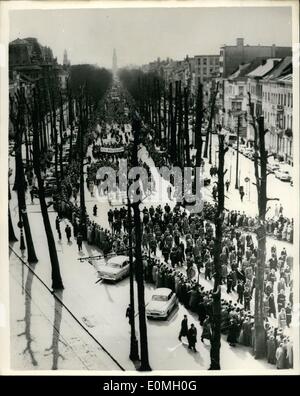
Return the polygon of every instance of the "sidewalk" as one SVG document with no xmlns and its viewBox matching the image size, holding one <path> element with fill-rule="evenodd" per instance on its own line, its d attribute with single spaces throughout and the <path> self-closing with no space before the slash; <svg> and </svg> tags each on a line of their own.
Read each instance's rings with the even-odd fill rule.
<svg viewBox="0 0 300 396">
<path fill-rule="evenodd" d="M 63 306 L 46 288 L 33 273 L 14 253 L 10 250 L 10 298 L 12 302 L 10 306 L 11 352 L 11 370 L 100 370 L 121 370 L 113 361 L 85 331 Z M 63 301 L 63 292 L 59 297 Z"/>
</svg>

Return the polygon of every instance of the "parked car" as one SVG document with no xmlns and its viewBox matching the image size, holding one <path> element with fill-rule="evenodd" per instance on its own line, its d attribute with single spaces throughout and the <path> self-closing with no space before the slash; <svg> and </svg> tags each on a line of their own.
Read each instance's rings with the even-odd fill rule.
<svg viewBox="0 0 300 396">
<path fill-rule="evenodd" d="M 279 169 L 275 171 L 275 177 L 283 181 L 290 181 L 291 179 L 291 174 L 290 176 L 289 171 L 285 170 L 283 170 Z"/>
<path fill-rule="evenodd" d="M 170 313 L 178 304 L 178 300 L 175 293 L 171 289 L 167 288 L 157 288 L 153 293 L 152 297 L 149 303 L 146 308 L 146 313 L 147 317 L 152 318 L 162 318 L 167 319 Z"/>
<path fill-rule="evenodd" d="M 279 164 L 275 163 L 268 163 L 267 165 L 267 169 L 268 171 L 273 173 L 279 169 Z"/>
<path fill-rule="evenodd" d="M 254 150 L 253 149 L 248 147 L 248 149 L 247 147 L 244 151 L 244 155 L 248 158 L 250 159 L 253 155 L 254 154 Z"/>
<path fill-rule="evenodd" d="M 246 149 L 246 146 L 245 145 L 241 145 L 240 143 L 239 147 L 239 151 L 241 154 L 245 154 L 244 153 Z"/>
<path fill-rule="evenodd" d="M 124 255 L 120 255 L 118 256 L 114 256 L 107 260 L 107 263 L 103 260 L 98 267 L 98 274 L 99 278 L 115 282 L 119 281 L 123 279 L 129 275 L 129 257 Z"/>
</svg>

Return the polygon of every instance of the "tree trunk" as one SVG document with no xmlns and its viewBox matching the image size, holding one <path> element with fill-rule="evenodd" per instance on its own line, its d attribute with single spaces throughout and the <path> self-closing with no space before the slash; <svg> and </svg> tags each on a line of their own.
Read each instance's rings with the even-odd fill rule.
<svg viewBox="0 0 300 396">
<path fill-rule="evenodd" d="M 16 143 L 16 153 L 15 151 L 16 159 L 16 178 L 15 180 L 18 200 L 18 204 L 20 216 L 24 227 L 27 247 L 28 257 L 28 263 L 37 263 L 38 261 L 35 251 L 29 221 L 27 214 L 26 200 L 25 191 L 25 183 L 24 168 L 22 158 L 22 139 L 23 131 L 25 127 L 24 120 L 25 108 L 24 103 L 25 99 L 24 97 L 24 93 L 20 93 L 17 104 L 18 106 L 18 118 L 15 126 L 16 137 L 15 135 Z"/>
<path fill-rule="evenodd" d="M 59 264 L 55 242 L 48 214 L 47 203 L 46 205 L 44 186 L 44 182 L 41 176 L 41 171 L 40 167 L 41 163 L 41 155 L 39 143 L 39 124 L 37 119 L 39 112 L 37 104 L 37 99 L 38 98 L 34 97 L 35 103 L 33 114 L 33 160 L 34 170 L 37 178 L 38 186 L 38 191 L 41 210 L 45 230 L 46 234 L 50 258 L 51 264 L 52 274 L 52 290 L 59 290 L 63 289 L 63 285 L 60 272 Z"/>
<path fill-rule="evenodd" d="M 147 326 L 146 321 L 145 303 L 144 288 L 144 272 L 142 258 L 141 242 L 142 232 L 140 216 L 140 211 L 139 206 L 140 202 L 136 202 L 132 204 L 134 213 L 135 235 L 135 257 L 136 261 L 135 263 L 137 287 L 138 291 L 139 324 L 140 334 L 140 342 L 141 362 L 140 371 L 151 371 L 148 354 Z M 138 149 L 139 139 L 141 128 L 141 123 L 137 115 L 133 121 L 134 144 L 133 149 L 132 158 L 133 166 L 138 166 Z"/>
<path fill-rule="evenodd" d="M 260 359 L 266 357 L 266 345 L 264 325 L 264 278 L 266 254 L 266 232 L 264 223 L 265 221 L 267 198 L 266 192 L 267 184 L 267 154 L 265 148 L 265 143 L 264 120 L 262 116 L 258 120 L 259 147 L 260 155 L 260 167 L 261 171 L 260 186 L 260 192 L 258 197 L 259 211 L 259 217 L 261 225 L 257 233 L 258 245 L 258 256 L 256 272 L 255 295 L 255 358 Z"/>
<path fill-rule="evenodd" d="M 190 160 L 190 151 L 189 132 L 189 115 L 188 96 L 188 91 L 186 87 L 184 90 L 184 122 L 185 150 L 185 162 L 188 167 L 192 166 L 191 165 Z"/>
<path fill-rule="evenodd" d="M 264 277 L 266 254 L 266 232 L 264 224 L 265 220 L 267 200 L 267 154 L 265 148 L 265 140 L 264 121 L 263 117 L 259 117 L 258 125 L 254 115 L 254 109 L 250 93 L 248 93 L 250 114 L 252 120 L 251 124 L 254 130 L 254 148 L 255 152 L 254 157 L 254 171 L 255 175 L 258 200 L 258 208 L 260 224 L 256 231 L 258 242 L 258 257 L 255 275 L 255 354 L 255 358 L 258 359 L 265 357 L 266 352 L 266 348 L 264 324 L 264 306 L 263 302 L 264 296 Z M 259 164 L 258 159 L 260 156 L 260 175 L 259 172 Z"/>
<path fill-rule="evenodd" d="M 217 82 L 216 89 L 213 95 L 212 100 L 210 111 L 210 114 L 209 121 L 206 133 L 206 137 L 204 151 L 203 157 L 206 158 L 207 158 L 208 153 L 208 149 L 209 139 L 211 139 L 211 137 L 212 121 L 214 116 L 215 104 L 218 91 L 219 82 Z"/>
<path fill-rule="evenodd" d="M 80 119 L 79 126 L 79 137 L 80 159 L 80 214 L 81 212 L 80 221 L 80 225 L 81 231 L 83 238 L 85 241 L 87 237 L 86 218 L 85 194 L 84 191 L 84 167 L 83 163 L 84 159 L 83 144 L 83 135 L 85 131 L 85 118 L 83 113 L 82 98 L 80 98 L 79 105 L 79 115 Z"/>
<path fill-rule="evenodd" d="M 212 335 L 211 342 L 211 352 L 210 350 L 211 363 L 210 370 L 220 370 L 220 358 L 221 336 L 221 268 L 220 255 L 222 251 L 222 239 L 223 233 L 222 229 L 223 225 L 224 199 L 224 160 L 225 154 L 228 149 L 224 149 L 224 135 L 219 135 L 219 156 L 218 179 L 218 203 L 215 218 L 216 236 L 214 246 L 214 278 L 213 301 Z"/>
<path fill-rule="evenodd" d="M 202 142 L 203 144 L 202 135 L 202 131 L 203 109 L 203 87 L 201 83 L 199 83 L 198 88 L 196 103 L 196 112 L 195 131 L 195 135 L 196 157 L 196 167 L 200 167 L 201 165 L 202 153 Z"/>
<path fill-rule="evenodd" d="M 15 234 L 11 218 L 10 208 L 8 205 L 8 215 L 9 231 L 9 242 L 14 242 L 18 241 L 17 236 L 16 238 Z"/>
</svg>

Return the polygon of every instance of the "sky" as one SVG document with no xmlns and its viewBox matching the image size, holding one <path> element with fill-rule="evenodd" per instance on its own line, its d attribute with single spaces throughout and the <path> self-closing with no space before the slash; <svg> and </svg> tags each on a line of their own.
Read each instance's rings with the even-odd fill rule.
<svg viewBox="0 0 300 396">
<path fill-rule="evenodd" d="M 164 59 L 169 57 L 175 60 L 183 59 L 187 55 L 192 56 L 202 54 L 219 54 L 220 45 L 235 45 L 237 37 L 243 37 L 245 44 L 254 45 L 260 44 L 265 45 L 291 46 L 292 28 L 291 17 L 292 13 L 289 7 L 238 7 L 219 8 L 176 8 L 120 9 L 24 10 L 10 12 L 10 41 L 17 38 L 36 37 L 41 45 L 48 45 L 61 64 L 65 48 L 72 64 L 85 63 L 97 64 L 102 67 L 112 68 L 113 48 L 116 48 L 118 63 L 119 67 L 145 64 L 158 58 Z"/>
</svg>

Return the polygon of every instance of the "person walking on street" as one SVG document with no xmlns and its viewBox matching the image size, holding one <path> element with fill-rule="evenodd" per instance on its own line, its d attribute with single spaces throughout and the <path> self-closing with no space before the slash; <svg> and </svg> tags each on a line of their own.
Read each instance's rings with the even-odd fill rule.
<svg viewBox="0 0 300 396">
<path fill-rule="evenodd" d="M 33 188 L 31 188 L 30 191 L 31 203 L 34 204 L 34 195 Z"/>
<path fill-rule="evenodd" d="M 56 229 L 58 233 L 59 240 L 61 240 L 61 235 L 60 224 L 60 220 L 59 216 L 57 216 L 55 221 L 56 225 Z"/>
<path fill-rule="evenodd" d="M 96 216 L 97 216 L 97 205 L 95 204 L 93 208 L 93 215 Z"/>
<path fill-rule="evenodd" d="M 211 339 L 212 331 L 211 326 L 210 319 L 208 315 L 206 315 L 206 317 L 203 323 L 203 329 L 201 337 L 201 341 L 204 343 L 204 339 L 212 340 Z"/>
<path fill-rule="evenodd" d="M 226 192 L 228 192 L 230 184 L 230 182 L 228 179 L 225 183 L 226 188 Z"/>
<path fill-rule="evenodd" d="M 68 243 L 70 243 L 71 233 L 71 228 L 68 224 L 65 229 L 66 237 L 67 237 Z"/>
<path fill-rule="evenodd" d="M 128 318 L 128 322 L 130 326 L 131 323 L 131 319 L 132 313 L 131 304 L 129 304 L 126 310 L 126 318 Z"/>
<path fill-rule="evenodd" d="M 188 341 L 189 345 L 188 348 L 193 350 L 194 352 L 198 352 L 197 351 L 195 347 L 195 346 L 197 342 L 197 330 L 194 325 L 195 324 L 191 324 L 191 326 L 189 330 L 188 331 Z"/>
<path fill-rule="evenodd" d="M 245 194 L 243 186 L 240 186 L 239 189 L 241 202 L 243 202 L 243 198 Z"/>
<path fill-rule="evenodd" d="M 77 239 L 78 251 L 81 251 L 82 249 L 82 244 L 83 238 L 81 233 L 78 233 Z"/>
<path fill-rule="evenodd" d="M 187 337 L 188 335 L 188 322 L 187 315 L 184 315 L 184 317 L 182 321 L 181 322 L 181 327 L 180 332 L 178 337 L 179 341 L 181 341 L 181 337 Z"/>
</svg>

